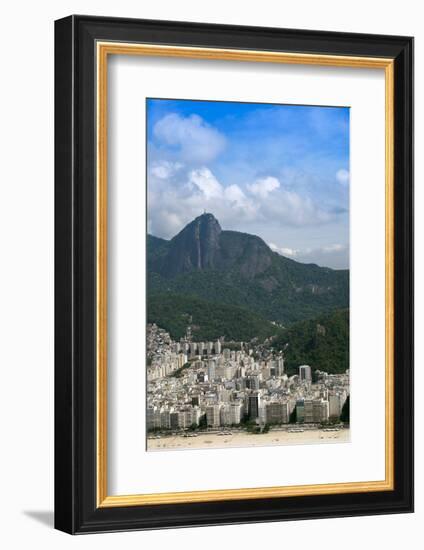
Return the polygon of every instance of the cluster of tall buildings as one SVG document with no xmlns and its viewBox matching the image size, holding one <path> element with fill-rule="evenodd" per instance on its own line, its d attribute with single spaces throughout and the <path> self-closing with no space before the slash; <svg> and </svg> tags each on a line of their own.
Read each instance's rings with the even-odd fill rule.
<svg viewBox="0 0 424 550">
<path fill-rule="evenodd" d="M 201 409 L 198 407 L 187 406 L 173 408 L 163 407 L 148 406 L 146 412 L 147 418 L 146 418 L 148 430 L 157 428 L 164 429 L 183 429 L 188 428 L 194 425 L 198 426 L 201 414 Z"/>
<path fill-rule="evenodd" d="M 334 375 L 312 370 L 310 365 L 299 365 L 297 374 L 289 376 L 285 373 L 283 354 L 260 346 L 256 347 L 240 343 L 237 349 L 230 349 L 220 340 L 209 342 L 193 342 L 190 332 L 178 342 L 173 341 L 168 333 L 155 325 L 149 325 L 147 335 L 148 364 L 147 373 L 147 430 L 177 430 L 201 427 L 218 428 L 227 426 L 240 427 L 247 423 L 279 425 L 295 421 L 299 423 L 318 424 L 339 419 L 344 404 L 349 393 L 349 373 Z"/>
</svg>

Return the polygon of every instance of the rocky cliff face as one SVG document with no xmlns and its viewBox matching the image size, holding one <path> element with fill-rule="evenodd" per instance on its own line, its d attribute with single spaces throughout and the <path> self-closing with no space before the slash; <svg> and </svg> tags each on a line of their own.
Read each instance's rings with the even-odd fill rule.
<svg viewBox="0 0 424 550">
<path fill-rule="evenodd" d="M 252 277 L 268 268 L 271 262 L 272 252 L 260 238 L 252 235 L 230 231 L 222 231 L 219 223 L 212 214 L 203 214 L 195 219 L 190 223 L 168 243 L 166 254 L 162 255 L 160 262 L 155 262 L 154 269 L 164 277 L 173 277 L 180 274 L 196 271 L 218 270 L 225 270 L 232 269 L 237 266 L 237 270 L 246 277 Z"/>
<path fill-rule="evenodd" d="M 167 256 L 164 260 L 161 271 L 164 276 L 171 276 L 182 273 L 198 270 L 214 269 L 216 265 L 220 251 L 220 236 L 222 231 L 218 222 L 212 214 L 205 214 L 198 217 L 189 224 L 169 242 L 169 250 Z"/>
</svg>

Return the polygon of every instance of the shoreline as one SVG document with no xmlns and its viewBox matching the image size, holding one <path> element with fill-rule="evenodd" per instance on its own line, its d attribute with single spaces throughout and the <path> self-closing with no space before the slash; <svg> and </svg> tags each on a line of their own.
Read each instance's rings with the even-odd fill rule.
<svg viewBox="0 0 424 550">
<path fill-rule="evenodd" d="M 158 438 L 148 438 L 146 442 L 146 449 L 153 452 L 183 450 L 195 450 L 256 447 L 297 445 L 350 443 L 350 428 L 344 428 L 337 431 L 323 431 L 326 429 L 312 429 L 301 432 L 288 432 L 286 429 L 282 430 L 270 430 L 269 432 L 260 434 L 253 434 L 246 432 L 235 432 L 230 435 L 220 435 L 216 432 L 209 433 L 203 432 L 194 437 L 185 437 L 182 435 L 169 435 Z"/>
</svg>

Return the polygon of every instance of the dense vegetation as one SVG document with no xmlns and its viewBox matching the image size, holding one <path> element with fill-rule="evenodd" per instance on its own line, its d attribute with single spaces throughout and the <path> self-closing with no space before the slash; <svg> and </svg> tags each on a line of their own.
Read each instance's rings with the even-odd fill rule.
<svg viewBox="0 0 424 550">
<path fill-rule="evenodd" d="M 192 296 L 169 293 L 149 294 L 147 315 L 149 323 L 155 323 L 169 332 L 174 339 L 178 339 L 185 335 L 188 324 L 191 322 L 194 341 L 202 341 L 213 340 L 223 336 L 228 340 L 243 341 L 249 341 L 255 337 L 262 341 L 266 338 L 280 333 L 282 329 L 250 311 L 239 307 L 211 302 Z"/>
<path fill-rule="evenodd" d="M 202 271 L 192 272 L 169 279 L 163 277 L 156 273 L 149 273 L 148 283 L 150 292 L 169 292 L 194 296 L 213 302 L 215 301 L 223 304 L 234 305 L 255 311 L 263 317 L 284 324 L 288 324 L 301 320 L 315 317 L 322 313 L 335 308 L 345 307 L 348 303 L 348 271 L 333 272 L 339 274 L 337 284 L 333 281 L 332 290 L 324 292 L 319 289 L 330 285 L 321 272 L 316 279 L 322 287 L 318 287 L 308 281 L 309 277 L 303 279 L 299 276 L 295 277 L 290 273 L 290 269 L 284 270 L 278 264 L 280 259 L 276 259 L 276 266 L 271 265 L 267 272 L 248 280 L 236 271 L 225 272 L 213 271 Z M 319 266 L 309 266 L 313 272 Z M 279 272 L 278 277 L 273 274 L 274 269 Z"/>
<path fill-rule="evenodd" d="M 316 319 L 299 322 L 286 329 L 277 338 L 272 345 L 278 349 L 284 349 L 286 373 L 295 374 L 299 365 L 306 364 L 310 365 L 313 370 L 322 370 L 332 374 L 341 373 L 349 368 L 349 310 L 345 309 L 323 315 Z"/>
<path fill-rule="evenodd" d="M 209 214 L 196 219 L 170 241 L 148 235 L 147 249 L 149 292 L 158 293 L 168 292 L 193 296 L 212 302 L 242 307 L 251 310 L 263 317 L 284 324 L 288 324 L 301 320 L 313 318 L 332 309 L 349 307 L 349 272 L 345 270 L 334 270 L 311 264 L 303 264 L 282 256 L 272 251 L 263 240 L 256 236 L 233 231 L 222 231 L 216 219 Z"/>
</svg>

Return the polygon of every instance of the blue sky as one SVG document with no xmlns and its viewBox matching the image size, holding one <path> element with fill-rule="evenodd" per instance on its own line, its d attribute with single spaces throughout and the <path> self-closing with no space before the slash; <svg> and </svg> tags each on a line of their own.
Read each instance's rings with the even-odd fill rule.
<svg viewBox="0 0 424 550">
<path fill-rule="evenodd" d="M 276 251 L 299 261 L 316 263 L 335 268 L 346 268 L 349 264 L 349 109 L 345 107 L 327 107 L 204 101 L 147 99 L 148 182 L 148 231 L 162 238 L 171 238 L 189 222 L 205 210 L 214 214 L 223 228 L 258 234 Z"/>
</svg>

